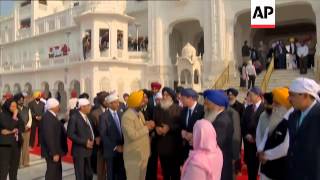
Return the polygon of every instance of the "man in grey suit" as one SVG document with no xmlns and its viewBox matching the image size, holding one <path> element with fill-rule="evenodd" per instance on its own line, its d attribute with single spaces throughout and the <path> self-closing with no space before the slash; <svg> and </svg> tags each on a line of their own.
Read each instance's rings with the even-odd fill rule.
<svg viewBox="0 0 320 180">
<path fill-rule="evenodd" d="M 84 98 L 78 99 L 78 106 L 79 108 L 74 114 L 69 121 L 67 132 L 68 136 L 72 141 L 72 153 L 74 164 L 76 180 L 92 180 L 93 176 L 91 165 L 91 160 L 92 150 L 94 143 L 94 139 L 95 139 L 93 130 L 93 126 L 92 121 L 89 120 L 88 115 L 91 110 L 91 106 L 89 100 Z"/>
<path fill-rule="evenodd" d="M 107 180 L 126 180 L 126 174 L 124 165 L 123 154 L 123 147 L 124 141 L 122 132 L 121 127 L 121 115 L 119 109 L 120 106 L 118 96 L 114 93 L 105 98 L 109 105 L 109 109 L 100 116 L 99 127 L 100 135 L 102 140 L 103 148 L 103 155 L 107 162 Z"/>
</svg>

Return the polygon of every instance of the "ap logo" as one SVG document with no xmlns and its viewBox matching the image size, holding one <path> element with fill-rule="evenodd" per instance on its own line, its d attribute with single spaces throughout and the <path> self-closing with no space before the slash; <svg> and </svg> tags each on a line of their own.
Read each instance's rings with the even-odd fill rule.
<svg viewBox="0 0 320 180">
<path fill-rule="evenodd" d="M 251 28 L 275 28 L 275 0 L 251 0 Z"/>
</svg>

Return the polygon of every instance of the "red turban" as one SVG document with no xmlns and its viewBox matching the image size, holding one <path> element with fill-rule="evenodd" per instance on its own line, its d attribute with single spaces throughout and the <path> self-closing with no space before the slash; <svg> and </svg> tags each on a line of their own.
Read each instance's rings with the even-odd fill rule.
<svg viewBox="0 0 320 180">
<path fill-rule="evenodd" d="M 160 90 L 161 88 L 161 84 L 157 82 L 152 82 L 151 85 L 151 89 L 155 89 Z"/>
<path fill-rule="evenodd" d="M 5 98 L 6 100 L 9 99 L 13 98 L 13 95 L 9 92 L 5 94 L 4 93 L 3 98 Z"/>
</svg>

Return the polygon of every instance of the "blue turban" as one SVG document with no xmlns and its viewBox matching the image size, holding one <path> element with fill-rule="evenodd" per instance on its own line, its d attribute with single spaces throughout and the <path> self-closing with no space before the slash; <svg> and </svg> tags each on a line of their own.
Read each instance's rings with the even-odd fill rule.
<svg viewBox="0 0 320 180">
<path fill-rule="evenodd" d="M 190 97 L 194 98 L 192 99 L 197 99 L 198 97 L 198 93 L 194 90 L 191 88 L 186 88 L 181 91 L 181 96 Z"/>
<path fill-rule="evenodd" d="M 226 95 L 223 91 L 219 90 L 205 90 L 203 94 L 205 99 L 206 99 L 215 104 L 219 106 L 222 106 L 226 108 L 228 107 L 229 103 L 228 99 Z"/>
</svg>

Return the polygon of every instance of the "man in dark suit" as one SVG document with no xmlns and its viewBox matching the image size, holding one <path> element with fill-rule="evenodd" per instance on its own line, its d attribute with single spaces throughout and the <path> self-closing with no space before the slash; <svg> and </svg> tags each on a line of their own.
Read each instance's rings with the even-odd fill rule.
<svg viewBox="0 0 320 180">
<path fill-rule="evenodd" d="M 120 112 L 122 112 L 123 113 L 126 109 L 127 111 L 128 105 L 127 107 L 127 102 L 129 95 L 128 93 L 124 93 L 123 96 L 123 100 L 125 101 L 121 102 L 120 103 L 120 110 L 119 108 Z"/>
<path fill-rule="evenodd" d="M 109 109 L 100 116 L 99 127 L 101 137 L 103 146 L 103 155 L 107 162 L 107 180 L 126 180 L 126 174 L 124 165 L 123 154 L 123 146 L 124 142 L 121 127 L 121 115 L 119 111 L 119 100 L 117 94 L 110 94 L 106 99 L 109 105 Z"/>
<path fill-rule="evenodd" d="M 190 88 L 187 88 L 182 90 L 181 95 L 181 100 L 184 107 L 181 114 L 181 129 L 182 129 L 181 133 L 183 140 L 183 147 L 182 158 L 183 162 L 188 158 L 189 152 L 192 148 L 189 144 L 192 138 L 192 134 L 194 125 L 196 121 L 202 119 L 204 116 L 204 107 L 197 102 L 198 96 L 197 92 Z"/>
<path fill-rule="evenodd" d="M 264 105 L 262 101 L 262 92 L 259 88 L 255 87 L 253 87 L 249 92 L 248 98 L 249 98 L 252 104 L 248 106 L 247 107 L 244 112 L 241 127 L 242 135 L 244 143 L 245 162 L 246 162 L 248 170 L 248 176 L 249 180 L 256 180 L 258 172 L 258 166 L 259 162 L 256 154 L 257 152 L 256 144 L 255 140 L 256 136 L 256 130 L 259 120 L 260 116 L 264 110 Z"/>
<path fill-rule="evenodd" d="M 47 101 L 47 111 L 43 116 L 43 120 L 40 124 L 40 129 L 42 130 L 41 153 L 42 157 L 46 159 L 47 166 L 47 170 L 45 176 L 45 180 L 62 180 L 62 169 L 61 158 L 66 154 L 68 150 L 67 143 L 67 136 L 64 128 L 62 123 L 57 119 L 57 112 L 58 114 L 60 109 L 59 107 L 59 103 L 56 99 L 52 98 Z"/>
<path fill-rule="evenodd" d="M 93 176 L 91 165 L 91 160 L 92 150 L 94 143 L 94 138 L 95 140 L 93 129 L 93 123 L 89 120 L 88 115 L 91 109 L 91 105 L 88 99 L 82 98 L 78 100 L 78 104 L 79 110 L 76 112 L 74 114 L 69 121 L 67 132 L 68 136 L 72 141 L 72 153 L 74 164 L 76 180 L 92 180 Z"/>
<path fill-rule="evenodd" d="M 320 89 L 319 85 L 314 81 L 310 79 L 306 78 L 298 78 L 291 83 L 289 90 L 289 100 L 293 106 L 295 110 L 289 117 L 289 132 L 290 142 L 289 146 L 288 155 L 288 180 L 320 180 L 320 142 L 318 138 L 320 137 L 320 108 L 319 97 L 317 93 L 319 93 Z"/>
<path fill-rule="evenodd" d="M 36 138 L 36 133 L 38 127 L 38 146 L 40 145 L 41 139 L 41 132 L 39 128 L 40 122 L 42 119 L 42 115 L 44 114 L 45 108 L 45 104 L 40 100 L 41 98 L 41 92 L 35 92 L 33 96 L 34 96 L 34 100 L 29 103 L 28 107 L 30 108 L 32 116 L 32 122 L 30 138 L 30 147 L 34 147 L 35 146 Z"/>
<path fill-rule="evenodd" d="M 103 159 L 102 145 L 100 145 L 101 138 L 99 132 L 99 118 L 101 114 L 105 112 L 108 107 L 108 103 L 104 99 L 110 94 L 105 91 L 102 91 L 97 94 L 96 100 L 97 98 L 97 108 L 91 111 L 90 116 L 89 114 L 89 119 L 92 120 L 94 126 L 93 127 L 94 132 L 95 136 L 95 141 L 93 150 L 93 154 L 91 159 L 92 163 L 92 168 L 96 170 L 97 174 L 97 179 L 100 180 L 105 180 L 106 178 L 106 166 L 104 158 Z"/>
<path fill-rule="evenodd" d="M 204 93 L 206 111 L 205 112 L 205 119 L 209 120 L 215 128 L 217 136 L 217 142 L 223 154 L 223 166 L 221 176 L 221 180 L 233 180 L 233 168 L 232 164 L 233 156 L 233 138 L 234 132 L 233 121 L 229 113 L 226 109 L 227 109 L 229 103 L 227 97 L 223 91 L 215 90 L 206 90 Z"/>
</svg>

